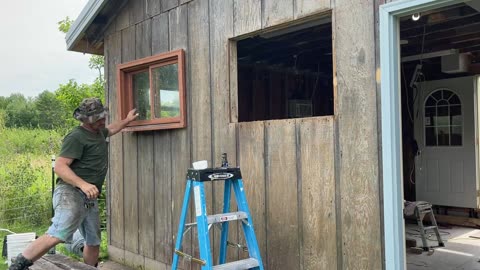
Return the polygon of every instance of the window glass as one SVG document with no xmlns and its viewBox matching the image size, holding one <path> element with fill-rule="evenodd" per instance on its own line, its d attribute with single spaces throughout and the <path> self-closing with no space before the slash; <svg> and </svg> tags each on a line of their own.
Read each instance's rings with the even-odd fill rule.
<svg viewBox="0 0 480 270">
<path fill-rule="evenodd" d="M 444 89 L 433 92 L 425 101 L 424 114 L 425 144 L 427 146 L 462 146 L 462 122 L 461 105 L 460 100 L 456 94 L 449 90 Z"/>
<path fill-rule="evenodd" d="M 155 118 L 172 117 L 176 117 L 180 116 L 180 97 L 178 83 L 178 64 L 172 64 L 152 69 L 153 82 L 153 86 L 155 98 L 154 107 L 155 105 Z"/>
<path fill-rule="evenodd" d="M 151 115 L 150 102 L 149 76 L 148 71 L 147 70 L 143 72 L 137 73 L 133 75 L 133 85 L 132 89 L 133 99 L 134 108 L 136 108 L 139 115 L 137 120 L 143 120 L 150 119 Z"/>
</svg>

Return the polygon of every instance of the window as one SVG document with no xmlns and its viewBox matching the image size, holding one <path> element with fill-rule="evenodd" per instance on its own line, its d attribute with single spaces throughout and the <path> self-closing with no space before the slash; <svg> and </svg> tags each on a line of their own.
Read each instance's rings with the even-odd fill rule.
<svg viewBox="0 0 480 270">
<path fill-rule="evenodd" d="M 184 63 L 184 50 L 177 50 L 141 59 L 118 65 L 117 69 L 118 79 L 118 90 L 119 114 L 123 120 L 131 109 L 136 108 L 140 116 L 128 125 L 124 130 L 131 131 L 139 131 L 182 128 L 186 126 L 185 84 Z"/>
<path fill-rule="evenodd" d="M 439 89 L 432 93 L 425 101 L 424 113 L 425 143 L 426 146 L 462 146 L 463 124 L 461 102 L 458 96 L 453 92 L 447 89 Z"/>
<path fill-rule="evenodd" d="M 263 33 L 237 41 L 237 45 L 238 111 L 238 121 L 243 122 L 263 120 L 297 118 L 334 115 L 334 101 L 332 43 L 332 30 L 331 15 L 278 30 Z"/>
</svg>

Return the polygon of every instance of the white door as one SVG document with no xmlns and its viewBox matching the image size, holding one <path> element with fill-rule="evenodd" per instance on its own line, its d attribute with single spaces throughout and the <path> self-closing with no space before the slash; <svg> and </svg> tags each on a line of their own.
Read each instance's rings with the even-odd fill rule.
<svg viewBox="0 0 480 270">
<path fill-rule="evenodd" d="M 424 82 L 419 85 L 418 95 L 415 103 L 414 118 L 415 138 L 419 147 L 419 151 L 415 161 L 416 201 L 427 201 L 435 205 L 472 208 L 477 208 L 477 190 L 475 148 L 474 96 L 475 82 L 475 77 L 462 77 L 458 78 Z"/>
</svg>

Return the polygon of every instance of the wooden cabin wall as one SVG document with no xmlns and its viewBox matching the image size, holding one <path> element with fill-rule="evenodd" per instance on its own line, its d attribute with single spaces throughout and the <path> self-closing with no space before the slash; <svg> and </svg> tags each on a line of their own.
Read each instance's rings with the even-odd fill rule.
<svg viewBox="0 0 480 270">
<path fill-rule="evenodd" d="M 382 269 L 377 129 L 377 113 L 375 71 L 374 0 L 130 0 L 118 14 L 106 33 L 105 42 L 107 93 L 111 114 L 110 121 L 117 119 L 117 64 L 180 48 L 186 51 L 187 105 L 187 128 L 181 129 L 144 132 L 125 132 L 110 139 L 109 204 L 109 252 L 112 259 L 141 269 L 167 269 L 171 263 L 185 185 L 185 173 L 193 161 L 205 159 L 213 166 L 219 166 L 221 153 L 228 153 L 230 165 L 240 165 L 265 269 Z M 238 123 L 238 106 L 236 99 L 238 81 L 235 60 L 236 46 L 228 39 L 332 10 L 334 59 L 335 116 L 249 122 Z M 222 205 L 222 185 L 206 188 L 210 213 L 218 212 Z M 184 237 L 183 251 L 199 256 L 196 237 L 190 232 Z M 237 225 L 230 231 L 229 240 L 243 239 L 242 233 Z M 244 258 L 246 253 L 229 249 L 228 259 Z M 181 260 L 180 269 L 199 269 L 198 265 Z M 218 255 L 218 243 L 212 245 L 214 254 Z M 211 235 L 212 241 L 218 242 L 219 233 Z"/>
</svg>

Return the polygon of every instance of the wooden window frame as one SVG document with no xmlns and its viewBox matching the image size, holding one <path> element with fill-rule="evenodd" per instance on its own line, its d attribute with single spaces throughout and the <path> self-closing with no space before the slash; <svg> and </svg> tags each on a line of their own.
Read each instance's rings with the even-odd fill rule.
<svg viewBox="0 0 480 270">
<path fill-rule="evenodd" d="M 152 69 L 173 64 L 178 64 L 178 83 L 180 114 L 178 117 L 159 118 L 154 118 L 147 120 L 138 120 L 130 122 L 122 131 L 145 131 L 182 128 L 186 127 L 186 108 L 185 59 L 185 54 L 183 49 L 172 51 L 156 55 L 117 65 L 117 86 L 118 114 L 122 120 L 125 118 L 130 110 L 133 109 L 133 98 L 132 79 L 133 75 L 143 71 L 149 71 L 150 97 L 150 109 L 152 117 L 155 115 L 154 106 L 154 101 L 152 87 L 152 77 L 151 75 Z"/>
</svg>

